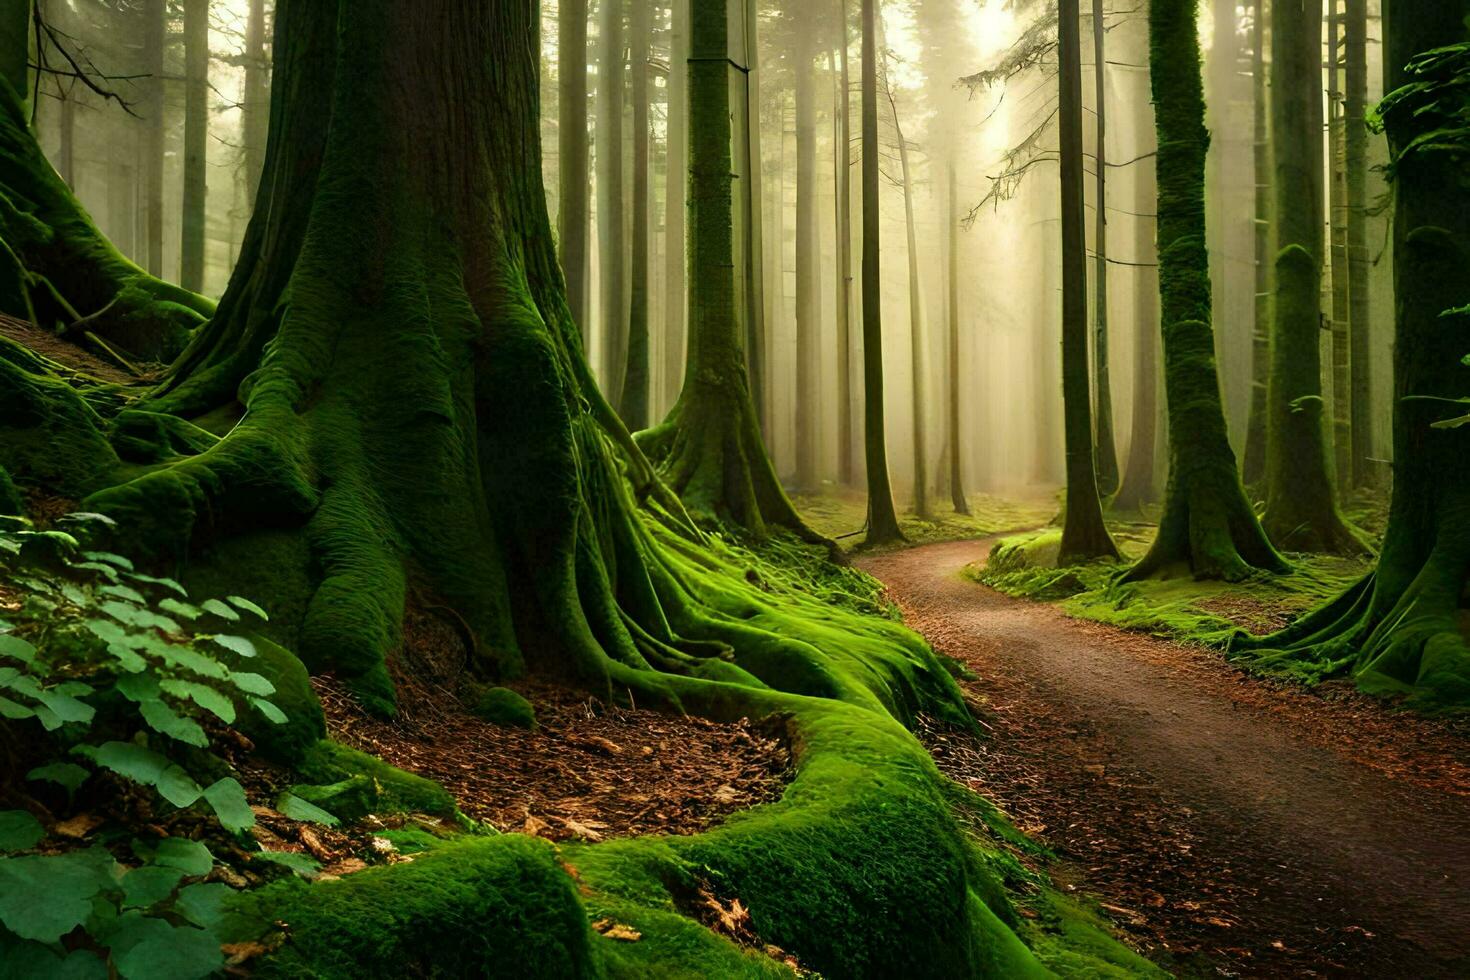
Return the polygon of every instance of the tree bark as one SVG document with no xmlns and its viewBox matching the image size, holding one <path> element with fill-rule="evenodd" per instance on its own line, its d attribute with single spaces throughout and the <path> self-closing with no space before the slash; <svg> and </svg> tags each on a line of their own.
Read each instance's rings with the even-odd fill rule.
<svg viewBox="0 0 1470 980">
<path fill-rule="evenodd" d="M 687 320 L 685 275 L 686 263 L 686 197 L 688 177 L 688 41 L 690 0 L 671 0 L 671 52 L 667 96 L 668 100 L 665 229 L 665 313 L 664 404 L 673 404 L 682 388 L 686 351 Z"/>
<path fill-rule="evenodd" d="M 597 214 L 603 355 L 603 390 L 614 394 L 621 390 L 626 354 L 629 301 L 626 270 L 627 229 L 624 202 L 624 109 L 625 105 L 623 15 L 625 0 L 600 0 L 596 146 L 597 178 Z"/>
<path fill-rule="evenodd" d="M 882 338 L 879 174 L 877 24 L 879 0 L 862 0 L 862 201 L 863 235 L 862 272 L 865 449 L 868 497 L 868 524 L 865 543 L 877 545 L 904 540 L 893 502 L 887 459 L 885 425 Z"/>
<path fill-rule="evenodd" d="M 764 245 L 762 211 L 763 207 L 760 102 L 760 73 L 758 61 L 758 3 L 748 1 L 744 6 L 746 16 L 743 78 L 746 98 L 745 128 L 743 144 L 745 180 L 742 197 L 745 226 L 743 263 L 746 318 L 746 356 L 757 416 L 765 433 L 766 429 L 765 407 L 768 402 L 767 326 L 764 297 Z"/>
<path fill-rule="evenodd" d="M 850 88 L 848 53 L 848 0 L 837 0 L 837 24 L 839 35 L 836 58 L 837 91 L 834 112 L 835 247 L 837 266 L 835 277 L 837 349 L 836 369 L 837 381 L 837 435 L 838 445 L 837 468 L 839 485 L 852 486 L 855 480 L 852 372 L 852 277 Z"/>
<path fill-rule="evenodd" d="M 818 488 L 818 466 L 822 403 L 818 359 L 821 328 L 819 295 L 821 263 L 817 218 L 817 179 L 815 81 L 811 23 L 798 22 L 793 58 L 796 153 L 795 280 L 796 298 L 796 373 L 795 400 L 796 486 L 805 492 Z"/>
<path fill-rule="evenodd" d="M 588 0 L 558 0 L 558 243 L 568 305 L 584 339 L 584 350 L 589 336 L 589 263 L 588 250 L 589 198 L 588 76 Z"/>
<path fill-rule="evenodd" d="M 1093 0 L 1092 7 L 1096 131 L 1095 220 L 1094 339 L 1094 380 L 1096 405 L 1095 428 L 1095 453 L 1098 490 L 1103 497 L 1111 497 L 1118 491 L 1120 478 L 1115 438 L 1109 362 L 1109 299 L 1107 177 L 1107 74 L 1105 0 Z"/>
<path fill-rule="evenodd" d="M 164 46 L 167 27 L 165 0 L 142 0 L 144 72 L 147 76 L 140 112 L 144 117 L 146 132 L 143 144 L 143 220 L 147 250 L 146 268 L 152 276 L 161 277 L 163 273 L 165 116 Z"/>
<path fill-rule="evenodd" d="M 1465 323 L 1470 317 L 1470 194 L 1463 179 L 1463 158 L 1470 148 L 1452 113 L 1467 111 L 1462 79 L 1470 53 L 1463 30 L 1470 3 L 1462 0 L 1389 0 L 1385 5 L 1386 98 L 1380 109 L 1390 147 L 1390 177 L 1394 185 L 1394 272 L 1397 301 L 1394 355 L 1394 492 L 1378 568 L 1346 593 L 1280 633 L 1259 639 L 1239 638 L 1236 647 L 1261 650 L 1266 659 L 1306 661 L 1322 673 L 1351 672 L 1368 689 L 1385 693 L 1412 692 L 1431 705 L 1470 704 L 1470 652 L 1463 629 L 1467 576 L 1470 560 L 1470 427 L 1465 426 Z"/>
<path fill-rule="evenodd" d="M 193 292 L 201 292 L 204 284 L 207 201 L 209 117 L 209 0 L 186 0 L 184 8 L 185 91 L 183 189 L 180 259 L 180 285 Z"/>
<path fill-rule="evenodd" d="M 1327 0 L 1325 62 L 1327 66 L 1329 119 L 1326 129 L 1329 194 L 1328 227 L 1331 235 L 1328 244 L 1331 305 L 1330 338 L 1331 418 L 1330 432 L 1334 463 L 1333 475 L 1339 492 L 1350 487 L 1351 473 L 1350 295 L 1347 217 L 1346 128 L 1343 98 L 1343 51 L 1339 0 Z"/>
<path fill-rule="evenodd" d="M 270 118 L 269 101 L 269 82 L 270 66 L 266 51 L 267 27 L 266 23 L 265 0 L 250 0 L 247 18 L 244 104 L 242 108 L 243 120 L 243 135 L 246 166 L 245 188 L 248 202 L 255 200 L 263 170 Z"/>
<path fill-rule="evenodd" d="M 0 77 L 4 78 L 23 105 L 28 104 L 30 94 L 29 71 L 29 52 L 31 40 L 31 17 L 34 0 L 3 0 L 0 4 L 0 50 L 5 58 L 0 64 Z"/>
<path fill-rule="evenodd" d="M 1159 355 L 1159 280 L 1156 270 L 1147 266 L 1157 262 L 1158 255 L 1155 241 L 1156 223 L 1137 219 L 1132 253 L 1140 266 L 1136 271 L 1134 309 L 1136 324 L 1131 435 L 1127 467 L 1114 506 L 1120 512 L 1132 512 L 1159 499 L 1156 479 Z M 1157 187 L 1155 170 L 1146 164 L 1134 167 L 1135 211 L 1142 213 L 1157 212 Z M 1145 146 L 1139 146 L 1139 155 L 1156 149 L 1155 140 L 1148 138 Z M 1151 109 L 1140 99 L 1139 112 L 1151 114 Z"/>
<path fill-rule="evenodd" d="M 1372 483 L 1372 423 L 1373 419 L 1370 286 L 1371 266 L 1368 238 L 1368 130 L 1367 107 L 1368 70 L 1367 61 L 1367 0 L 1346 0 L 1344 41 L 1346 139 L 1345 144 L 1347 249 L 1349 282 L 1351 439 L 1349 484 L 1356 489 Z"/>
<path fill-rule="evenodd" d="M 1132 580 L 1184 564 L 1196 578 L 1244 579 L 1256 569 L 1285 571 L 1286 565 L 1267 540 L 1245 496 L 1226 429 L 1215 358 L 1206 231 L 1204 174 L 1210 136 L 1204 124 L 1204 103 L 1197 26 L 1198 0 L 1152 0 L 1150 7 L 1150 75 L 1157 127 L 1158 244 L 1163 347 L 1169 432 L 1169 480 L 1158 534 L 1148 554 L 1128 574 Z"/>
<path fill-rule="evenodd" d="M 1268 388 L 1267 507 L 1263 525 L 1276 547 L 1299 551 L 1361 553 L 1367 548 L 1339 512 L 1327 445 L 1320 369 L 1321 285 L 1323 246 L 1323 171 L 1320 104 L 1322 94 L 1320 33 L 1322 0 L 1278 0 L 1274 8 L 1272 38 L 1274 83 L 1272 87 L 1273 150 L 1276 228 L 1275 297 L 1272 339 L 1272 365 Z"/>
<path fill-rule="evenodd" d="M 664 477 L 690 510 L 763 537 L 772 526 L 788 528 L 810 541 L 824 541 L 803 523 L 781 486 L 762 439 L 746 369 L 744 333 L 736 311 L 737 278 L 743 278 L 734 254 L 730 80 L 729 42 L 725 0 L 694 0 L 691 10 L 690 105 L 690 210 L 689 287 L 690 339 L 683 391 L 666 421 L 639 435 L 639 444 L 659 466 Z"/>
<path fill-rule="evenodd" d="M 1086 223 L 1085 219 L 1082 110 L 1082 74 L 1079 0 L 1060 0 L 1058 30 L 1062 264 L 1062 371 L 1067 469 L 1064 528 L 1058 561 L 1059 565 L 1120 556 L 1108 532 L 1102 516 L 1094 458 L 1094 440 L 1088 358 Z"/>
<path fill-rule="evenodd" d="M 1269 97 L 1266 61 L 1266 22 L 1269 11 L 1269 0 L 1253 0 L 1253 51 L 1252 58 L 1255 210 L 1254 233 L 1255 285 L 1254 325 L 1252 336 L 1252 376 L 1246 440 L 1242 464 L 1242 476 L 1248 486 L 1254 487 L 1264 481 L 1266 465 L 1267 398 L 1270 358 L 1272 264 L 1270 250 L 1272 237 L 1270 152 L 1269 135 Z"/>
<path fill-rule="evenodd" d="M 947 431 L 948 440 L 949 486 L 952 506 L 957 514 L 967 515 L 971 513 L 963 477 L 963 449 L 960 387 L 961 377 L 961 331 L 959 273 L 960 229 L 962 217 L 959 198 L 955 144 L 951 142 L 946 166 L 948 181 L 946 200 L 948 209 L 947 302 L 948 337 L 947 363 L 948 375 L 947 404 L 948 408 Z"/>
<path fill-rule="evenodd" d="M 927 520 L 931 515 L 928 486 L 928 446 L 926 421 L 928 406 L 928 376 L 927 328 L 923 302 L 916 223 L 913 200 L 913 177 L 910 165 L 909 147 L 901 125 L 890 82 L 885 73 L 884 84 L 892 113 L 895 137 L 899 154 L 904 204 L 907 252 L 911 365 L 913 484 L 913 504 L 916 515 Z"/>
<path fill-rule="evenodd" d="M 630 300 L 626 332 L 627 344 L 618 408 L 624 422 L 631 431 L 640 431 L 650 424 L 649 236 L 649 74 L 650 40 L 649 11 L 647 2 L 634 2 L 630 24 L 631 44 L 632 155 L 632 244 L 630 266 Z"/>
</svg>

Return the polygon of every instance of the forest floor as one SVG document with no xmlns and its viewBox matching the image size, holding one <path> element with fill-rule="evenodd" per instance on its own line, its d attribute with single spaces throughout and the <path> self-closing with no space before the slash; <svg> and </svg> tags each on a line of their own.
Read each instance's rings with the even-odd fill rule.
<svg viewBox="0 0 1470 980">
<path fill-rule="evenodd" d="M 990 738 L 978 739 L 930 731 L 927 741 L 943 771 L 996 801 L 1056 856 L 1046 869 L 1064 887 L 1092 895 L 1146 954 L 1183 976 L 1270 976 L 1443 977 L 1470 975 L 1470 741 L 1464 725 L 1406 715 L 1334 681 L 1311 689 L 1247 675 L 1210 650 L 1071 618 L 1054 606 L 1007 597 L 961 574 L 989 554 L 993 538 L 942 543 L 862 557 L 858 565 L 883 581 L 910 625 L 975 675 L 962 685 L 989 709 Z"/>
</svg>

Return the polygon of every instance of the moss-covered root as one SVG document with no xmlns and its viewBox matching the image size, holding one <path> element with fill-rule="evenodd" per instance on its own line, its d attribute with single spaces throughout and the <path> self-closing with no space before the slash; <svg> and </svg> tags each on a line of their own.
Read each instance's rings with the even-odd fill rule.
<svg viewBox="0 0 1470 980">
<path fill-rule="evenodd" d="M 55 376 L 40 358 L 6 338 L 0 337 L 0 464 L 18 484 L 69 498 L 78 499 L 112 479 L 121 462 L 105 435 L 106 424 L 95 407 L 70 386 Z"/>
<path fill-rule="evenodd" d="M 0 81 L 0 311 L 47 328 L 63 329 L 85 344 L 88 332 L 143 359 L 168 360 L 182 350 L 192 331 L 214 312 L 211 301 L 149 275 L 122 256 L 98 230 L 87 212 L 47 161 L 29 125 L 21 99 L 8 82 Z"/>
<path fill-rule="evenodd" d="M 1196 20 L 1198 0 L 1156 0 L 1150 7 L 1151 76 L 1158 133 L 1158 236 L 1163 337 L 1169 429 L 1169 482 L 1158 537 L 1145 558 L 1128 573 L 1130 578 L 1143 578 L 1178 564 L 1201 578 L 1243 579 L 1257 569 L 1280 571 L 1287 567 L 1266 538 L 1240 484 L 1235 457 L 1228 440 L 1215 361 L 1209 270 L 1205 231 L 1204 174 L 1209 135 L 1204 124 L 1204 103 Z"/>
</svg>

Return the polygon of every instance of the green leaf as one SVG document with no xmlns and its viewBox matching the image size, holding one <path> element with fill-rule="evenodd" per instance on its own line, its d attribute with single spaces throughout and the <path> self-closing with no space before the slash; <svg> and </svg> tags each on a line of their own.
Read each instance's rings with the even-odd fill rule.
<svg viewBox="0 0 1470 980">
<path fill-rule="evenodd" d="M 247 672 L 235 672 L 230 675 L 232 680 L 239 689 L 249 694 L 271 696 L 276 690 L 274 686 L 267 678 L 259 674 Z"/>
<path fill-rule="evenodd" d="M 277 809 L 285 816 L 293 820 L 312 822 L 332 827 L 338 826 L 340 822 L 336 816 L 293 794 L 286 792 L 281 795 L 277 802 Z"/>
<path fill-rule="evenodd" d="M 272 702 L 259 698 L 251 697 L 249 702 L 266 718 L 276 724 L 284 724 L 288 720 L 286 714 Z"/>
<path fill-rule="evenodd" d="M 76 950 L 60 955 L 45 945 L 13 937 L 0 932 L 0 962 L 5 968 L 0 975 L 9 978 L 44 978 L 48 980 L 108 980 L 108 970 L 103 960 L 89 950 Z"/>
<path fill-rule="evenodd" d="M 201 604 L 201 609 L 222 619 L 232 622 L 238 622 L 240 618 L 239 613 L 234 609 L 217 599 L 210 598 Z"/>
<path fill-rule="evenodd" d="M 116 582 L 119 575 L 118 569 L 110 564 L 97 562 L 84 562 L 73 563 L 70 568 L 96 572 L 112 582 Z"/>
<path fill-rule="evenodd" d="M 56 783 L 62 786 L 72 795 L 91 774 L 88 770 L 73 763 L 65 762 L 56 762 L 32 769 L 26 776 L 27 780 L 47 781 Z"/>
<path fill-rule="evenodd" d="M 269 617 L 264 609 L 250 600 L 240 596 L 231 595 L 227 597 L 227 601 L 232 605 L 242 610 L 250 613 L 265 621 L 269 622 Z"/>
<path fill-rule="evenodd" d="M 179 624 L 173 619 L 130 604 L 113 600 L 102 603 L 100 607 L 102 611 L 123 623 L 141 629 L 156 628 L 168 633 L 180 633 Z"/>
<path fill-rule="evenodd" d="M 304 877 L 315 877 L 320 869 L 320 863 L 308 855 L 302 853 L 283 851 L 271 851 L 264 850 L 251 854 L 253 860 L 262 860 L 283 866 Z"/>
<path fill-rule="evenodd" d="M 164 756 L 130 742 L 111 741 L 95 748 L 88 746 L 79 748 L 92 748 L 91 755 L 98 764 L 136 782 L 155 787 L 167 801 L 178 807 L 186 807 L 197 801 L 202 794 L 202 790 L 187 773 Z"/>
<path fill-rule="evenodd" d="M 123 643 L 129 640 L 129 634 L 114 622 L 108 620 L 94 619 L 86 619 L 83 624 L 92 634 L 105 643 Z"/>
<path fill-rule="evenodd" d="M 173 678 L 166 678 L 159 683 L 163 691 L 178 698 L 191 700 L 202 708 L 211 712 L 227 724 L 233 724 L 236 718 L 235 705 L 228 697 L 211 687 L 200 683 Z"/>
<path fill-rule="evenodd" d="M 214 810 L 222 826 L 235 834 L 255 826 L 255 816 L 246 799 L 244 789 L 238 781 L 230 777 L 225 777 L 212 784 L 204 790 L 204 796 Z"/>
<path fill-rule="evenodd" d="M 206 749 L 210 743 L 208 737 L 200 725 L 192 719 L 178 715 L 170 706 L 161 700 L 143 700 L 139 707 L 141 716 L 153 730 L 187 744 Z"/>
<path fill-rule="evenodd" d="M 106 648 L 108 653 L 116 659 L 123 670 L 132 674 L 137 674 L 147 670 L 148 662 L 134 651 L 118 643 L 110 643 Z"/>
<path fill-rule="evenodd" d="M 110 584 L 99 587 L 98 592 L 140 605 L 147 605 L 147 599 L 140 593 L 130 587 L 122 585 Z M 84 603 L 76 603 L 80 605 Z"/>
<path fill-rule="evenodd" d="M 90 852 L 73 852 L 54 856 L 28 856 L 0 859 L 0 923 L 20 938 L 53 944 L 86 920 L 92 911 L 92 898 L 110 884 L 98 856 Z"/>
<path fill-rule="evenodd" d="M 258 654 L 252 641 L 245 637 L 230 635 L 214 635 L 209 638 L 216 644 L 245 658 L 253 658 Z"/>
<path fill-rule="evenodd" d="M 33 662 L 36 652 L 36 646 L 21 638 L 7 633 L 0 633 L 0 656 L 8 657 L 29 664 Z"/>
<path fill-rule="evenodd" d="M 36 717 L 36 712 L 30 708 L 4 697 L 0 697 L 0 716 L 12 720 L 20 720 Z"/>
<path fill-rule="evenodd" d="M 7 688 L 39 702 L 41 706 L 32 709 L 48 730 L 54 730 L 67 722 L 90 722 L 95 714 L 95 709 L 59 689 L 44 689 L 32 676 L 19 674 L 14 668 L 0 669 L 0 687 Z"/>
<path fill-rule="evenodd" d="M 213 869 L 214 859 L 207 846 L 200 842 L 182 838 L 170 837 L 159 842 L 152 856 L 152 863 L 164 867 L 177 868 L 189 877 L 200 877 L 206 875 Z"/>
<path fill-rule="evenodd" d="M 228 669 L 217 660 L 189 647 L 170 643 L 155 634 L 148 634 L 142 647 L 145 651 L 161 658 L 171 666 L 182 668 L 211 679 L 222 680 L 228 677 Z"/>
<path fill-rule="evenodd" d="M 134 571 L 134 565 L 130 559 L 114 553 L 99 551 L 83 551 L 83 557 L 90 561 L 107 563 L 127 571 Z"/>
<path fill-rule="evenodd" d="M 188 597 L 187 592 L 181 584 L 170 578 L 156 577 L 140 573 L 132 572 L 127 574 L 127 577 L 135 581 L 158 586 L 174 592 L 183 599 Z"/>
<path fill-rule="evenodd" d="M 126 980 L 195 980 L 213 975 L 223 967 L 224 959 L 218 939 L 207 931 L 187 926 L 174 926 L 154 919 L 164 927 L 159 934 L 138 942 L 121 955 L 114 954 L 113 960 L 120 976 Z"/>
<path fill-rule="evenodd" d="M 223 902 L 233 894 L 234 890 L 227 885 L 217 882 L 188 884 L 179 893 L 174 904 L 175 911 L 194 924 L 206 929 L 212 929 L 219 924 L 224 915 Z"/>
<path fill-rule="evenodd" d="M 125 907 L 148 907 L 163 901 L 172 895 L 184 876 L 184 872 L 176 868 L 153 866 L 146 866 L 127 871 L 122 880 Z"/>
<path fill-rule="evenodd" d="M 139 703 L 159 699 L 161 692 L 158 678 L 150 673 L 120 677 L 115 684 L 116 690 L 130 700 Z"/>
<path fill-rule="evenodd" d="M 109 527 L 117 527 L 117 521 L 107 515 L 95 512 L 75 511 L 62 516 L 60 520 L 66 522 L 100 523 Z"/>
<path fill-rule="evenodd" d="M 45 835 L 45 830 L 35 816 L 24 810 L 0 811 L 0 851 L 10 851 L 27 850 L 35 846 Z"/>
<path fill-rule="evenodd" d="M 170 597 L 166 597 L 157 603 L 159 608 L 187 620 L 192 621 L 201 617 L 203 613 L 197 606 Z"/>
</svg>

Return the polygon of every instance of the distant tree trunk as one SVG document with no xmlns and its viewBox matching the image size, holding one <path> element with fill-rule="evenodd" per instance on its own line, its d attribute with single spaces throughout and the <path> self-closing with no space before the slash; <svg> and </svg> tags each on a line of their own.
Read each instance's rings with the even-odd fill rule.
<svg viewBox="0 0 1470 980">
<path fill-rule="evenodd" d="M 1244 494 L 1226 427 L 1215 360 L 1205 213 L 1205 167 L 1208 145 L 1197 27 L 1198 0 L 1152 0 L 1150 7 L 1150 74 L 1157 128 L 1158 238 L 1160 289 L 1167 403 L 1170 474 L 1164 509 L 1156 540 L 1145 558 L 1128 573 L 1131 579 L 1143 578 L 1177 564 L 1186 565 L 1196 578 L 1244 579 L 1256 568 L 1283 572 L 1287 567 L 1265 536 Z"/>
<path fill-rule="evenodd" d="M 951 142 L 946 167 L 948 180 L 947 197 L 948 219 L 946 223 L 948 236 L 947 289 L 948 348 L 947 355 L 948 383 L 947 400 L 948 408 L 947 433 L 948 441 L 949 489 L 954 510 L 958 514 L 967 515 L 971 513 L 963 477 L 963 440 L 961 436 L 962 417 L 960 391 L 961 319 L 959 310 L 960 292 L 960 266 L 959 262 L 961 211 L 959 202 L 955 143 Z"/>
<path fill-rule="evenodd" d="M 913 485 L 914 510 L 918 516 L 926 519 L 931 516 L 928 487 L 927 401 L 928 367 L 926 327 L 913 198 L 913 177 L 911 171 L 908 144 L 903 132 L 890 82 L 885 73 L 884 81 L 892 113 L 895 136 L 899 152 L 905 215 L 907 253 L 911 360 Z"/>
<path fill-rule="evenodd" d="M 793 55 L 796 150 L 797 148 L 795 252 L 796 328 L 796 377 L 794 413 L 796 434 L 796 485 L 804 491 L 818 487 L 817 463 L 822 403 L 817 362 L 821 330 L 819 293 L 821 261 L 817 221 L 817 181 L 815 81 L 811 44 L 811 24 L 800 25 Z"/>
<path fill-rule="evenodd" d="M 163 273 L 165 117 L 164 46 L 166 30 L 166 0 L 142 0 L 144 72 L 148 77 L 140 111 L 145 120 L 146 132 L 143 148 L 143 200 L 145 237 L 147 248 L 147 272 L 160 278 Z"/>
<path fill-rule="evenodd" d="M 1328 247 L 1331 293 L 1330 345 L 1331 407 L 1331 440 L 1334 462 L 1334 476 L 1339 490 L 1348 488 L 1351 478 L 1350 298 L 1347 213 L 1347 188 L 1342 53 L 1339 0 L 1328 0 L 1326 53 L 1329 117 L 1326 130 L 1329 195 L 1328 227 L 1330 232 Z"/>
<path fill-rule="evenodd" d="M 30 0 L 6 0 L 0 7 L 0 51 L 5 55 L 0 67 L 0 74 L 10 85 L 22 105 L 28 105 L 30 96 L 28 56 L 31 38 L 31 15 L 33 4 Z"/>
<path fill-rule="evenodd" d="M 835 247 L 837 266 L 835 277 L 837 349 L 837 399 L 838 481 L 841 486 L 852 486 L 855 476 L 853 437 L 854 433 L 851 367 L 852 339 L 851 308 L 852 286 L 850 150 L 850 90 L 848 56 L 848 0 L 837 0 L 839 42 L 836 53 L 836 71 L 837 89 L 834 109 Z"/>
<path fill-rule="evenodd" d="M 1370 276 L 1371 272 L 1368 239 L 1368 157 L 1367 102 L 1368 78 L 1367 51 L 1367 0 L 1346 0 L 1344 41 L 1345 55 L 1345 111 L 1346 123 L 1345 167 L 1347 179 L 1347 241 L 1349 280 L 1351 441 L 1349 483 L 1356 489 L 1371 483 L 1372 420 Z"/>
<path fill-rule="evenodd" d="M 1109 335 L 1107 166 L 1106 30 L 1104 0 L 1093 0 L 1092 7 L 1096 129 L 1096 182 L 1094 314 L 1095 318 L 1094 367 L 1096 410 L 1095 427 L 1096 437 L 1095 450 L 1098 491 L 1104 497 L 1110 497 L 1118 491 L 1120 478 L 1115 440 L 1109 357 Z"/>
<path fill-rule="evenodd" d="M 691 324 L 688 360 L 681 397 L 663 423 L 638 435 L 638 441 L 691 512 L 735 524 L 753 534 L 764 535 L 772 525 L 785 527 L 812 541 L 823 541 L 801 521 L 781 486 L 765 448 L 751 395 L 744 352 L 745 340 L 737 313 L 736 292 L 739 275 L 734 248 L 732 168 L 732 124 L 726 0 L 693 0 L 689 68 L 690 185 L 689 309 Z"/>
<path fill-rule="evenodd" d="M 207 197 L 209 108 L 208 103 L 209 34 L 210 0 L 186 0 L 184 8 L 185 88 L 183 190 L 180 262 L 180 285 L 194 292 L 202 292 L 204 279 Z"/>
<path fill-rule="evenodd" d="M 632 80 L 631 86 L 633 141 L 632 245 L 630 267 L 630 298 L 627 328 L 626 357 L 618 406 L 621 417 L 631 431 L 640 431 L 649 425 L 650 368 L 649 297 L 649 165 L 650 143 L 649 120 L 649 68 L 650 48 L 649 5 L 645 0 L 634 0 L 630 25 Z"/>
<path fill-rule="evenodd" d="M 1146 266 L 1157 261 L 1155 242 L 1156 223 L 1145 220 L 1136 220 L 1133 254 L 1140 267 L 1135 270 L 1137 284 L 1134 303 L 1135 343 L 1131 437 L 1127 466 L 1114 506 L 1120 512 L 1136 511 L 1158 499 L 1156 480 L 1159 353 L 1159 282 L 1156 270 Z M 1156 174 L 1150 165 L 1134 166 L 1136 210 L 1142 213 L 1157 212 Z M 1152 151 L 1155 141 L 1149 137 L 1139 152 Z M 1138 107 L 1140 115 L 1152 114 L 1146 102 Z"/>
<path fill-rule="evenodd" d="M 69 187 L 75 187 L 75 159 L 76 105 L 75 90 L 72 88 L 62 94 L 59 120 L 60 138 L 59 150 L 56 165 L 58 173 Z"/>
<path fill-rule="evenodd" d="M 270 116 L 269 97 L 269 78 L 270 66 L 265 49 L 267 33 L 266 27 L 265 0 L 250 0 L 246 30 L 246 49 L 244 103 L 242 107 L 244 148 L 246 165 L 246 201 L 254 203 L 263 170 Z"/>
<path fill-rule="evenodd" d="M 558 0 L 558 237 L 568 305 L 586 344 L 589 328 L 588 285 L 589 160 L 587 57 L 588 0 Z"/>
<path fill-rule="evenodd" d="M 1067 468 L 1065 520 L 1058 561 L 1062 565 L 1103 557 L 1120 557 L 1102 517 L 1095 466 L 1087 335 L 1087 292 L 1082 109 L 1082 74 L 1079 0 L 1061 0 L 1059 7 L 1059 108 L 1062 242 L 1062 370 Z"/>
<path fill-rule="evenodd" d="M 1393 496 L 1381 555 L 1376 570 L 1339 597 L 1276 635 L 1239 642 L 1243 646 L 1284 652 L 1314 664 L 1341 665 L 1373 689 L 1394 694 L 1414 687 L 1424 701 L 1463 706 L 1470 691 L 1470 652 L 1464 630 L 1467 571 L 1470 567 L 1470 427 L 1456 424 L 1465 413 L 1466 324 L 1470 317 L 1470 194 L 1464 179 L 1464 156 L 1469 147 L 1454 113 L 1464 113 L 1465 18 L 1470 15 L 1470 0 L 1389 0 L 1385 5 L 1385 70 L 1388 95 L 1379 108 L 1390 147 L 1390 177 L 1395 186 L 1393 244 L 1396 308 L 1393 419 Z"/>
<path fill-rule="evenodd" d="M 614 398 L 620 390 L 626 357 L 628 305 L 626 265 L 626 222 L 624 202 L 624 142 L 623 138 L 624 80 L 623 0 L 600 0 L 600 52 L 597 95 L 596 159 L 601 311 L 604 373 L 601 388 Z"/>
<path fill-rule="evenodd" d="M 1263 525 L 1276 546 L 1292 550 L 1360 553 L 1365 546 L 1339 512 L 1325 436 L 1320 367 L 1320 300 L 1323 240 L 1322 149 L 1320 103 L 1322 91 L 1320 33 L 1322 0 L 1277 0 L 1272 25 L 1274 83 L 1272 87 L 1273 147 L 1276 200 L 1276 266 L 1271 369 L 1268 397 L 1267 504 Z"/>
<path fill-rule="evenodd" d="M 1253 0 L 1253 53 L 1252 58 L 1254 153 L 1253 157 L 1255 198 L 1254 242 L 1255 298 L 1252 344 L 1252 383 L 1242 473 L 1245 484 L 1254 487 L 1265 479 L 1267 434 L 1267 396 L 1270 367 L 1270 342 L 1272 261 L 1270 253 L 1272 237 L 1271 198 L 1272 194 L 1269 135 L 1269 95 L 1266 62 L 1266 22 L 1269 12 L 1269 0 Z"/>
<path fill-rule="evenodd" d="M 665 230 L 665 397 L 668 404 L 677 399 L 682 387 L 687 329 L 685 276 L 686 254 L 686 195 L 688 176 L 688 82 L 689 0 L 671 0 L 671 53 L 667 95 L 668 101 Z"/>
<path fill-rule="evenodd" d="M 764 298 L 764 248 L 762 210 L 762 173 L 760 109 L 760 73 L 758 61 L 758 3 L 748 2 L 744 4 L 746 16 L 743 78 L 746 98 L 745 135 L 743 145 L 745 180 L 743 199 L 746 235 L 743 260 L 746 319 L 746 354 L 756 411 L 764 432 L 766 427 L 765 410 L 768 400 L 767 331 Z"/>
<path fill-rule="evenodd" d="M 862 272 L 865 448 L 868 496 L 868 525 L 866 543 L 874 545 L 904 540 L 893 502 L 886 452 L 882 338 L 878 115 L 878 55 L 876 39 L 879 0 L 862 0 L 862 191 L 863 241 Z"/>
</svg>

